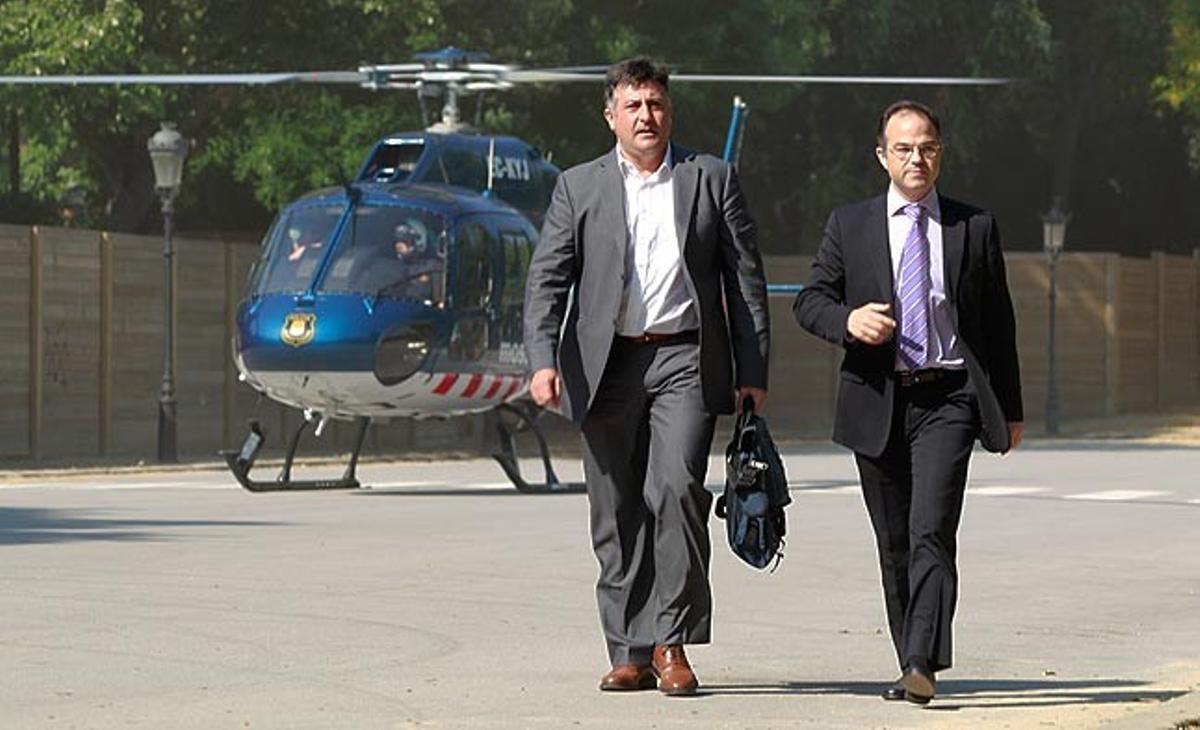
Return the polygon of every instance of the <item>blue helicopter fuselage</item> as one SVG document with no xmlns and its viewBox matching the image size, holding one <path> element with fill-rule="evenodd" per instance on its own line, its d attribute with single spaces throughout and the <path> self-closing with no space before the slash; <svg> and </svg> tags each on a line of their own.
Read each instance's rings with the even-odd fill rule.
<svg viewBox="0 0 1200 730">
<path fill-rule="evenodd" d="M 526 363 L 521 340 L 524 279 L 539 223 L 558 171 L 530 146 L 514 138 L 422 132 L 387 136 L 376 144 L 352 185 L 313 192 L 283 209 L 269 230 L 236 316 L 235 359 L 244 380 L 273 400 L 335 418 L 399 416 L 447 416 L 490 409 L 525 393 Z"/>
</svg>

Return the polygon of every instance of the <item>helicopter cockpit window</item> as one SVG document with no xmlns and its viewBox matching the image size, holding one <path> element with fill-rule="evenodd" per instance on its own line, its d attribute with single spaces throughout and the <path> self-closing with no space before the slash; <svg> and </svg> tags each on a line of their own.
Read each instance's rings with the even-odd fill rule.
<svg viewBox="0 0 1200 730">
<path fill-rule="evenodd" d="M 486 188 L 487 180 L 486 159 L 472 150 L 452 147 L 441 148 L 436 165 L 432 166 L 427 176 L 429 180 L 463 187 L 478 191 Z"/>
<path fill-rule="evenodd" d="M 416 167 L 424 150 L 425 144 L 421 139 L 390 144 L 383 144 L 378 147 L 360 177 L 361 180 L 373 182 L 398 182 L 405 181 Z"/>
<path fill-rule="evenodd" d="M 260 272 L 255 292 L 261 294 L 302 291 L 307 289 L 323 257 L 331 235 L 343 211 L 342 205 L 297 208 L 284 212 L 272 227 L 269 238 L 264 243 L 262 258 L 258 267 Z"/>
<path fill-rule="evenodd" d="M 454 307 L 466 310 L 476 310 L 487 306 L 491 296 L 491 284 L 489 251 L 493 238 L 483 223 L 471 221 L 460 226 L 457 236 L 457 265 Z"/>
<path fill-rule="evenodd" d="M 364 205 L 358 208 L 343 235 L 320 287 L 321 291 L 345 293 L 350 292 L 415 300 L 432 305 L 442 303 L 444 295 L 445 220 L 427 211 L 401 207 Z"/>
</svg>

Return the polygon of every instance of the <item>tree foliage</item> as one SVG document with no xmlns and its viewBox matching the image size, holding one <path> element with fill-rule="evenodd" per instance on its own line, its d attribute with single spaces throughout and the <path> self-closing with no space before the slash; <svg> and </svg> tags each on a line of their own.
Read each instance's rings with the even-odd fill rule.
<svg viewBox="0 0 1200 730">
<path fill-rule="evenodd" d="M 1040 243 L 1038 214 L 1056 193 L 1076 212 L 1072 230 L 1111 248 L 1147 231 L 1123 220 L 1156 220 L 1165 203 L 1154 199 L 1152 174 L 1167 177 L 1176 197 L 1196 193 L 1196 179 L 1182 164 L 1186 142 L 1179 120 L 1189 118 L 1194 159 L 1200 157 L 1200 11 L 1195 0 L 1081 4 L 1070 0 L 986 0 L 966 6 L 952 0 L 743 0 L 736 5 L 690 0 L 493 0 L 207 0 L 6 0 L 0 3 L 0 73 L 211 72 L 354 69 L 363 64 L 406 62 L 414 52 L 450 45 L 488 51 L 496 61 L 531 67 L 604 64 L 635 53 L 649 53 L 684 72 L 1013 76 L 1021 81 L 1005 88 L 671 84 L 677 112 L 676 139 L 692 148 L 720 150 L 732 95 L 740 94 L 752 105 L 741 172 L 767 251 L 811 251 L 832 205 L 882 190 L 884 179 L 873 156 L 876 117 L 882 106 L 902 95 L 928 101 L 943 115 L 947 146 L 943 190 L 996 208 L 1017 245 Z M 195 140 L 179 205 L 183 228 L 261 229 L 274 209 L 303 193 L 353 173 L 374 139 L 382 134 L 423 125 L 411 95 L 300 85 L 285 87 L 1 88 L 4 174 L 0 178 L 4 218 L 53 218 L 65 195 L 85 193 L 85 222 L 120 230 L 145 230 L 158 226 L 145 141 L 165 118 Z M 598 84 L 519 87 L 487 99 L 480 118 L 485 129 L 528 138 L 564 166 L 596 156 L 613 143 L 602 119 Z M 1173 223 L 1180 247 L 1192 230 Z M 1154 160 L 1132 153 L 1141 145 Z"/>
<path fill-rule="evenodd" d="M 1166 69 L 1156 80 L 1156 88 L 1159 93 L 1159 100 L 1172 109 L 1183 113 L 1188 120 L 1189 146 L 1189 160 L 1194 169 L 1200 169 L 1200 3 L 1195 0 L 1173 0 L 1170 5 L 1169 21 L 1171 38 Z"/>
</svg>

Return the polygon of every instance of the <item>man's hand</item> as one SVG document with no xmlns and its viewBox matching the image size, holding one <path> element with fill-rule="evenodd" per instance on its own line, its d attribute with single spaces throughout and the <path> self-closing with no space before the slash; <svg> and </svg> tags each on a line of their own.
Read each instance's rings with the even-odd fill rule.
<svg viewBox="0 0 1200 730">
<path fill-rule="evenodd" d="M 1010 450 L 1016 449 L 1019 446 L 1023 439 L 1024 426 L 1023 422 L 1009 422 L 1008 426 L 1010 437 Z"/>
<path fill-rule="evenodd" d="M 530 394 L 538 406 L 556 408 L 560 407 L 560 382 L 558 371 L 553 368 L 543 368 L 534 372 L 530 382 Z"/>
<path fill-rule="evenodd" d="M 737 388 L 736 403 L 736 412 L 740 415 L 742 411 L 744 400 L 748 397 L 752 399 L 754 404 L 753 410 L 756 415 L 761 413 L 764 407 L 768 392 L 764 389 L 750 386 L 742 386 Z"/>
<path fill-rule="evenodd" d="M 896 326 L 895 320 L 886 314 L 890 309 L 890 304 L 870 302 L 852 311 L 847 320 L 847 330 L 855 339 L 870 345 L 878 345 L 888 341 L 891 337 Z"/>
</svg>

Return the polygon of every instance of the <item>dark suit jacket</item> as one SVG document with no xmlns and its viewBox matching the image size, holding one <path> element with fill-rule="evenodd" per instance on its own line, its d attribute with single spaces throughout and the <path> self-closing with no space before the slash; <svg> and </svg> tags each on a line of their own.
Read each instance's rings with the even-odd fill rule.
<svg viewBox="0 0 1200 730">
<path fill-rule="evenodd" d="M 896 352 L 895 337 L 884 345 L 872 346 L 854 340 L 845 329 L 850 312 L 868 302 L 894 303 L 885 195 L 835 209 L 827 222 L 821 247 L 812 266 L 811 278 L 794 302 L 794 314 L 801 327 L 846 349 L 841 369 L 833 440 L 872 458 L 881 454 L 886 446 L 892 417 Z M 939 195 L 942 219 L 945 277 L 950 313 L 971 383 L 978 397 L 982 426 L 980 441 L 990 451 L 1005 452 L 1010 447 L 1007 422 L 1023 420 L 1018 358 L 1015 341 L 1015 323 L 997 226 L 991 213 Z"/>
<path fill-rule="evenodd" d="M 605 369 L 614 336 L 624 284 L 627 237 L 624 185 L 615 149 L 601 157 L 569 169 L 559 177 L 529 269 L 524 310 L 524 341 L 531 369 L 557 368 L 562 376 L 564 414 L 581 424 Z M 765 281 L 753 227 L 733 168 L 714 156 L 696 153 L 673 145 L 671 152 L 677 234 L 682 247 L 687 279 L 699 317 L 701 378 L 706 407 L 713 413 L 732 413 L 734 385 L 766 388 L 769 327 Z"/>
</svg>

